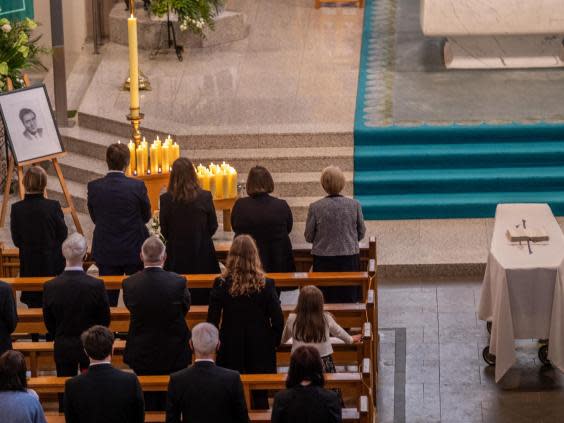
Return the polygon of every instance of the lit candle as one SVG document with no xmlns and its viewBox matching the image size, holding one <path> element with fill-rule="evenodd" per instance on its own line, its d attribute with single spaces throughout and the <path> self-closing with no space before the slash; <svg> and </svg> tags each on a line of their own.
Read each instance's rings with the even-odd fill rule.
<svg viewBox="0 0 564 423">
<path fill-rule="evenodd" d="M 136 152 L 135 143 L 130 140 L 129 144 L 128 142 L 128 147 L 130 155 L 130 162 L 128 168 L 128 175 L 132 175 L 136 167 Z"/>
<path fill-rule="evenodd" d="M 157 173 L 159 168 L 158 148 L 156 144 L 154 143 L 152 144 L 150 148 L 150 168 L 152 173 Z"/>
<path fill-rule="evenodd" d="M 137 24 L 137 20 L 132 13 L 128 21 L 128 32 L 129 54 L 129 65 L 130 87 L 130 105 L 132 117 L 137 119 L 139 116 L 139 109 L 140 105 L 139 96 L 139 81 L 138 58 Z"/>
<path fill-rule="evenodd" d="M 140 144 L 136 151 L 137 175 L 144 175 L 145 171 L 144 167 L 143 166 L 144 162 L 143 157 L 143 146 Z"/>
<path fill-rule="evenodd" d="M 162 156 L 162 168 L 165 173 L 169 170 L 170 164 L 170 146 L 165 142 L 161 148 Z"/>
<path fill-rule="evenodd" d="M 215 198 L 217 199 L 221 199 L 225 198 L 224 183 L 224 175 L 223 173 L 220 169 L 218 173 L 217 171 L 214 178 L 215 180 Z"/>
<path fill-rule="evenodd" d="M 158 173 L 161 174 L 162 172 L 162 170 L 159 166 Z"/>
<path fill-rule="evenodd" d="M 228 183 L 227 181 L 228 189 L 227 198 L 236 198 L 237 196 L 237 176 L 238 176 L 236 171 L 233 167 L 229 167 L 228 170 L 228 177 L 227 175 Z"/>
<path fill-rule="evenodd" d="M 171 147 L 172 159 L 171 163 L 175 163 L 173 162 L 180 157 L 180 150 L 179 145 L 175 142 L 173 143 Z"/>
</svg>

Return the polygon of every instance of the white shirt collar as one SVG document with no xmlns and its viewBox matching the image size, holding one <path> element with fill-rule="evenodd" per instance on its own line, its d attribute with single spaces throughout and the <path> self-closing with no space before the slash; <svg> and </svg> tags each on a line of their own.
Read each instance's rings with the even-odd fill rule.
<svg viewBox="0 0 564 423">
<path fill-rule="evenodd" d="M 109 361 L 100 361 L 102 362 L 90 363 L 89 367 L 100 365 L 110 364 L 111 366 L 111 362 Z"/>
<path fill-rule="evenodd" d="M 157 265 L 150 265 L 148 266 L 144 266 L 144 269 L 155 268 L 163 269 L 163 266 Z"/>
<path fill-rule="evenodd" d="M 212 359 L 195 359 L 195 362 L 209 362 L 214 363 L 216 362 Z"/>
<path fill-rule="evenodd" d="M 114 170 L 108 170 L 107 174 L 108 172 L 108 174 L 111 173 L 119 173 L 123 174 L 125 173 L 124 171 Z"/>
<path fill-rule="evenodd" d="M 82 266 L 68 266 L 66 267 L 65 267 L 64 271 L 79 271 L 84 272 L 84 270 Z"/>
</svg>

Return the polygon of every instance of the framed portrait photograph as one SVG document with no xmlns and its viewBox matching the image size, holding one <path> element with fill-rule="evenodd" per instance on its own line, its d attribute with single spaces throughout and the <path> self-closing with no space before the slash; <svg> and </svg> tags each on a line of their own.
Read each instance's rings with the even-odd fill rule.
<svg viewBox="0 0 564 423">
<path fill-rule="evenodd" d="M 4 124 L 6 137 L 8 141 L 16 164 L 32 161 L 37 161 L 42 158 L 64 152 L 63 146 L 45 86 L 40 85 L 0 94 L 0 113 Z"/>
</svg>

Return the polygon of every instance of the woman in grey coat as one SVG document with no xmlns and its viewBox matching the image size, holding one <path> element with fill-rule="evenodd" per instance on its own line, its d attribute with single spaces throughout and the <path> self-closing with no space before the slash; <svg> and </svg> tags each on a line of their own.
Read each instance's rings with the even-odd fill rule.
<svg viewBox="0 0 564 423">
<path fill-rule="evenodd" d="M 345 197 L 340 194 L 345 185 L 345 178 L 341 170 L 334 166 L 329 166 L 323 170 L 321 177 L 321 184 L 328 195 L 310 205 L 308 212 L 304 236 L 306 241 L 312 243 L 313 272 L 360 271 L 359 251 L 359 241 L 363 239 L 366 231 L 361 206 L 357 200 Z M 330 303 L 341 302 L 358 302 L 361 298 L 361 292 L 359 287 L 321 287 L 326 301 Z"/>
</svg>

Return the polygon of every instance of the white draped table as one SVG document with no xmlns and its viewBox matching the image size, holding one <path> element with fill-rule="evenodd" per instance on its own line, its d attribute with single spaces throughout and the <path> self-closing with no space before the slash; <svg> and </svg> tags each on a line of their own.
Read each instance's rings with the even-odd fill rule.
<svg viewBox="0 0 564 423">
<path fill-rule="evenodd" d="M 478 307 L 478 317 L 483 320 L 492 322 L 490 342 L 490 353 L 496 355 L 495 379 L 497 383 L 516 360 L 514 339 L 542 339 L 549 338 L 548 358 L 555 367 L 564 372 L 564 236 L 548 204 L 499 204 L 496 210 L 494 230 Z M 531 244 L 532 255 L 525 241 L 520 244 L 510 243 L 506 235 L 507 229 L 523 225 L 524 218 L 527 228 L 544 228 L 550 238 L 549 242 Z"/>
</svg>

